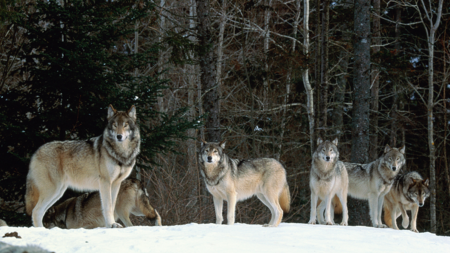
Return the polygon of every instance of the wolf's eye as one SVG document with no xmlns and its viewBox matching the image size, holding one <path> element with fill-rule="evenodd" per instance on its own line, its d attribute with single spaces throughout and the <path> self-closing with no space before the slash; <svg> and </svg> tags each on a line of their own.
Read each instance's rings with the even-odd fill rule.
<svg viewBox="0 0 450 253">
<path fill-rule="evenodd" d="M 115 124 L 114 122 L 113 127 L 116 128 L 117 126 L 116 122 Z"/>
<path fill-rule="evenodd" d="M 419 195 L 416 193 L 414 193 L 414 195 Z"/>
<path fill-rule="evenodd" d="M 390 156 L 388 160 L 391 161 L 392 159 L 391 160 Z"/>
<path fill-rule="evenodd" d="M 218 153 L 218 151 L 216 150 L 214 150 L 214 153 Z"/>
<path fill-rule="evenodd" d="M 398 158 L 397 156 L 397 160 L 400 160 L 399 156 Z"/>
<path fill-rule="evenodd" d="M 332 152 L 333 151 L 330 147 L 330 152 Z"/>
<path fill-rule="evenodd" d="M 324 152 L 327 150 L 323 149 L 323 153 Z"/>
<path fill-rule="evenodd" d="M 128 127 L 128 123 L 124 123 L 124 127 Z"/>
</svg>

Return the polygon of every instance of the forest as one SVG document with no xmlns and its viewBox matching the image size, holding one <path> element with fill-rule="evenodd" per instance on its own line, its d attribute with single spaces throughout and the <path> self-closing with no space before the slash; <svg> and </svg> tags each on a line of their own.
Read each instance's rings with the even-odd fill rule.
<svg viewBox="0 0 450 253">
<path fill-rule="evenodd" d="M 419 210 L 417 225 L 419 231 L 450 235 L 450 178 L 447 152 L 450 120 L 450 11 L 450 1 L 436 0 L 134 0 L 0 0 L 0 163 L 0 218 L 15 226 L 31 226 L 31 219 L 24 211 L 25 184 L 31 155 L 44 143 L 56 140 L 81 140 L 101 135 L 106 123 L 108 105 L 124 111 L 135 104 L 142 138 L 141 151 L 132 176 L 144 182 L 152 201 L 166 225 L 215 222 L 214 205 L 200 172 L 198 157 L 202 140 L 209 142 L 226 141 L 226 154 L 235 159 L 266 157 L 278 159 L 286 169 L 291 196 L 291 211 L 283 217 L 283 222 L 308 223 L 310 208 L 309 173 L 317 139 L 339 140 L 340 161 L 368 164 L 382 155 L 386 145 L 399 148 L 405 146 L 406 163 L 401 172 L 416 171 L 430 182 L 430 196 Z M 270 212 L 256 197 L 236 204 L 236 223 L 263 224 L 270 219 Z M 349 198 L 349 225 L 371 226 L 368 202 Z M 133 216 L 133 224 L 150 225 L 150 221 Z M 69 190 L 62 199 L 81 193 Z"/>
</svg>

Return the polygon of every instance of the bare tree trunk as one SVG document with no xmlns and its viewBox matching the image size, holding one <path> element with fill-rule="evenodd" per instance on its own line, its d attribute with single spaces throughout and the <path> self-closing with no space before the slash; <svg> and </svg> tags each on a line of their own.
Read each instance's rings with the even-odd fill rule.
<svg viewBox="0 0 450 253">
<path fill-rule="evenodd" d="M 217 50 L 217 65 L 216 70 L 217 68 L 216 75 L 216 83 L 218 84 L 218 88 L 222 87 L 222 82 L 221 75 L 222 77 L 223 51 L 224 32 L 225 30 L 227 16 L 226 13 L 227 4 L 227 0 L 222 0 L 222 6 L 220 18 L 219 29 L 219 34 Z"/>
<path fill-rule="evenodd" d="M 380 72 L 378 67 L 379 61 L 372 65 L 372 70 L 371 77 L 372 81 L 371 94 L 372 99 L 371 102 L 371 123 L 370 121 L 371 129 L 370 144 L 369 151 L 369 155 L 370 161 L 376 160 L 378 157 L 378 121 L 379 99 L 379 78 Z M 373 35 L 373 44 L 375 45 L 372 50 L 373 54 L 377 54 L 380 50 L 381 41 L 380 22 L 380 0 L 373 0 L 373 6 L 375 15 L 372 16 L 373 22 L 373 29 L 372 27 Z"/>
<path fill-rule="evenodd" d="M 302 78 L 306 92 L 307 98 L 307 107 L 309 123 L 311 152 L 311 156 L 312 158 L 315 149 L 314 134 L 315 121 L 314 114 L 314 106 L 313 99 L 314 97 L 313 90 L 309 81 L 309 66 L 306 66 L 302 73 Z M 303 21 L 304 23 L 304 27 L 303 31 L 304 35 L 304 47 L 303 51 L 307 58 L 309 57 L 309 0 L 304 0 L 304 11 L 303 9 L 304 17 Z"/>
<path fill-rule="evenodd" d="M 220 104 L 218 91 L 218 87 L 216 81 L 216 72 L 214 60 L 214 53 L 213 48 L 214 40 L 211 31 L 210 2 L 209 0 L 197 0 L 198 36 L 200 50 L 199 51 L 199 57 L 201 77 L 200 82 L 202 86 L 202 92 L 204 95 L 203 109 L 208 114 L 205 125 L 206 129 L 206 140 L 212 142 L 217 142 L 221 140 L 220 127 Z"/>
<path fill-rule="evenodd" d="M 435 161 L 436 159 L 435 152 L 433 112 L 434 106 L 434 54 L 435 34 L 439 26 L 442 12 L 443 0 L 440 0 L 437 12 L 436 22 L 434 24 L 433 21 L 434 17 L 433 17 L 436 10 L 432 10 L 431 3 L 430 4 L 430 9 L 428 10 L 423 0 L 421 0 L 423 10 L 424 8 L 425 15 L 429 23 L 429 29 L 423 20 L 424 28 L 426 29 L 429 54 L 428 63 L 428 83 L 429 87 L 428 94 L 428 102 L 427 106 L 428 112 L 428 139 L 429 151 L 430 173 L 430 187 L 431 191 L 430 198 L 430 204 L 431 232 L 435 234 L 437 230 L 436 213 L 436 184 Z"/>
<path fill-rule="evenodd" d="M 159 30 L 160 32 L 159 43 L 162 43 L 164 34 L 165 34 L 165 27 L 166 25 L 165 20 L 165 16 L 160 14 L 160 19 Z M 164 79 L 164 74 L 162 74 L 163 71 L 164 57 L 164 53 L 161 49 L 158 56 L 158 72 L 161 73 L 160 75 L 160 79 Z M 163 97 L 159 96 L 158 97 L 157 99 L 158 103 L 159 111 L 164 113 L 166 109 L 164 107 Z M 163 10 L 165 7 L 166 0 L 160 0 L 160 2 L 161 14 L 163 14 Z"/>
<path fill-rule="evenodd" d="M 355 0 L 354 15 L 354 30 L 355 34 L 354 53 L 354 78 L 353 82 L 354 86 L 354 96 L 352 118 L 352 137 L 351 162 L 364 163 L 368 162 L 369 140 L 369 130 L 370 94 L 369 96 L 370 88 L 370 47 L 371 43 L 370 34 L 370 0 Z"/>
<path fill-rule="evenodd" d="M 321 40 L 321 18 L 320 14 L 321 6 L 321 0 L 316 0 L 316 13 L 315 36 L 315 49 L 314 54 L 315 58 L 314 75 L 314 83 L 316 95 L 316 103 L 313 103 L 316 112 L 314 116 L 315 118 L 314 126 L 316 130 L 320 129 L 320 124 L 321 110 L 320 106 L 321 86 L 321 74 L 320 76 L 321 70 L 321 49 L 322 45 Z M 315 150 L 315 141 L 312 145 Z M 317 135 L 320 135 L 322 132 L 318 131 Z"/>
<path fill-rule="evenodd" d="M 188 118 L 191 122 L 195 117 L 195 100 L 194 100 L 196 88 L 197 75 L 196 66 L 194 65 L 186 65 L 188 81 L 188 106 L 190 107 L 188 113 Z M 197 135 L 195 129 L 188 129 L 187 135 L 193 139 L 187 140 L 187 163 L 189 174 L 193 175 L 197 173 L 197 168 L 196 141 Z M 189 9 L 189 27 L 192 34 L 195 29 L 195 18 L 196 14 L 195 12 L 196 8 L 194 0 L 190 0 Z M 197 199 L 197 195 L 198 191 L 197 182 L 193 182 L 193 183 L 190 195 L 191 201 L 189 201 L 189 206 L 194 208 L 194 212 L 198 212 Z M 194 43 L 195 39 L 193 35 L 188 38 Z M 191 52 L 190 57 L 192 58 L 195 56 Z"/>
<path fill-rule="evenodd" d="M 271 14 L 271 10 L 272 0 L 267 0 L 268 2 L 269 3 L 265 6 L 264 21 L 264 56 L 265 60 L 263 80 L 263 88 L 264 86 L 263 95 L 263 110 L 269 109 L 268 108 L 268 103 L 269 81 L 269 67 L 268 60 L 269 48 L 270 32 L 269 27 Z"/>
<path fill-rule="evenodd" d="M 354 65 L 353 70 L 354 74 L 353 83 L 353 98 L 352 121 L 352 131 L 351 162 L 360 163 L 367 163 L 368 159 L 370 138 L 369 133 L 370 93 L 370 47 L 371 43 L 370 36 L 370 0 L 355 0 L 354 13 L 354 32 L 355 36 L 354 47 Z M 357 225 L 369 225 L 370 223 L 368 204 L 367 201 L 363 201 L 350 198 L 348 204 L 352 211 L 354 217 L 353 222 Z"/>
<path fill-rule="evenodd" d="M 322 13 L 322 20 L 321 43 L 321 53 L 320 90 L 319 108 L 318 112 L 319 126 L 319 136 L 322 136 L 322 138 L 326 138 L 327 132 L 327 118 L 328 96 L 328 40 L 329 18 L 329 0 L 324 0 L 324 9 Z"/>
<path fill-rule="evenodd" d="M 288 71 L 286 79 L 286 94 L 284 100 L 284 106 L 283 113 L 282 117 L 281 130 L 277 152 L 275 156 L 276 159 L 279 160 L 282 152 L 282 147 L 283 139 L 285 131 L 286 123 L 287 119 L 286 115 L 287 111 L 287 106 L 286 106 L 289 100 L 289 98 L 291 87 L 293 67 L 293 65 L 292 60 L 290 64 L 289 63 Z M 294 53 L 296 49 L 296 39 L 298 31 L 298 27 L 301 14 L 301 5 L 300 0 L 296 0 L 296 14 L 293 26 L 294 29 L 293 34 L 294 39 L 292 41 L 292 53 Z"/>
</svg>

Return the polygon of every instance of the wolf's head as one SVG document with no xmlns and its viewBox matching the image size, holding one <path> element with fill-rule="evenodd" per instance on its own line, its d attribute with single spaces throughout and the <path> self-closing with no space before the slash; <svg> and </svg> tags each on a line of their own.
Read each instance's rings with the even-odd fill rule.
<svg viewBox="0 0 450 253">
<path fill-rule="evenodd" d="M 116 111 L 111 104 L 108 109 L 107 120 L 108 118 L 107 133 L 108 137 L 113 140 L 117 142 L 123 142 L 130 139 L 133 139 L 135 134 L 138 129 L 136 122 L 137 119 L 136 114 L 136 109 L 134 105 L 130 107 L 129 111 Z"/>
<path fill-rule="evenodd" d="M 65 222 L 65 218 L 66 212 L 57 212 L 57 210 L 55 210 L 55 207 L 51 207 L 46 213 L 43 218 L 43 223 L 44 227 L 49 228 L 59 227 L 60 228 L 67 228 Z"/>
<path fill-rule="evenodd" d="M 399 171 L 405 163 L 405 156 L 404 158 L 405 150 L 405 146 L 404 146 L 400 148 L 392 148 L 387 144 L 384 151 L 383 164 L 386 167 L 395 172 Z"/>
<path fill-rule="evenodd" d="M 200 153 L 200 161 L 209 164 L 216 164 L 220 161 L 223 154 L 223 150 L 225 147 L 225 141 L 223 141 L 219 143 L 209 142 L 209 143 L 203 140 L 202 141 L 202 145 Z"/>
<path fill-rule="evenodd" d="M 317 141 L 317 146 L 318 146 L 315 152 L 315 156 L 319 158 L 321 160 L 327 162 L 336 162 L 339 158 L 339 152 L 337 147 L 338 143 L 338 139 L 337 138 L 332 141 L 333 142 L 327 141 L 329 140 L 324 141 L 319 137 Z"/>
<path fill-rule="evenodd" d="M 429 185 L 429 181 L 428 179 L 424 180 L 420 179 L 411 179 L 411 182 L 408 188 L 408 192 L 407 193 L 408 197 L 414 201 L 420 207 L 424 206 L 425 200 L 430 194 Z"/>
</svg>

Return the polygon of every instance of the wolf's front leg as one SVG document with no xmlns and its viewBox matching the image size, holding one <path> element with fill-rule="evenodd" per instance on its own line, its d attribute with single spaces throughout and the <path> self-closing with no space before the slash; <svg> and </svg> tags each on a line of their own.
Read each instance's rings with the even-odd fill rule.
<svg viewBox="0 0 450 253">
<path fill-rule="evenodd" d="M 234 190 L 233 192 L 229 192 L 227 198 L 228 198 L 227 203 L 228 204 L 227 207 L 228 212 L 227 215 L 227 224 L 229 225 L 233 225 L 235 222 L 235 210 L 237 199 L 237 194 Z"/>
<path fill-rule="evenodd" d="M 217 197 L 213 195 L 213 199 L 214 203 L 216 218 L 216 224 L 222 224 L 223 220 L 222 209 L 223 211 L 223 199 L 219 197 Z"/>
<path fill-rule="evenodd" d="M 315 191 L 311 191 L 311 204 L 310 219 L 309 224 L 316 224 L 316 213 L 318 197 L 314 192 Z"/>
<path fill-rule="evenodd" d="M 398 211 L 396 206 L 394 206 L 391 211 L 391 218 L 392 228 L 398 230 L 399 230 L 398 226 L 397 225 L 396 220 L 398 216 L 397 215 L 397 211 Z"/>
<path fill-rule="evenodd" d="M 370 215 L 372 221 L 373 227 L 379 227 L 378 224 L 378 197 L 377 195 L 373 193 L 369 193 L 368 199 L 369 203 Z"/>
<path fill-rule="evenodd" d="M 400 204 L 400 208 L 402 217 L 402 224 L 403 228 L 407 228 L 409 224 L 409 218 L 407 214 L 406 210 L 402 204 Z"/>
<path fill-rule="evenodd" d="M 378 198 L 377 215 L 378 227 L 381 228 L 386 228 L 389 227 L 382 223 L 381 217 L 382 215 L 382 210 L 384 199 L 385 194 L 381 194 Z"/>
<path fill-rule="evenodd" d="M 419 231 L 417 230 L 416 223 L 418 212 L 419 208 L 418 205 L 414 205 L 414 206 L 411 211 L 411 231 L 418 233 Z"/>
<path fill-rule="evenodd" d="M 112 204 L 111 185 L 109 182 L 101 178 L 100 180 L 99 191 L 101 199 L 102 209 L 105 220 L 105 227 L 109 228 L 114 227 L 112 228 L 122 227 L 120 224 L 115 222 L 114 215 L 114 208 Z"/>
</svg>

